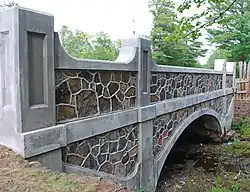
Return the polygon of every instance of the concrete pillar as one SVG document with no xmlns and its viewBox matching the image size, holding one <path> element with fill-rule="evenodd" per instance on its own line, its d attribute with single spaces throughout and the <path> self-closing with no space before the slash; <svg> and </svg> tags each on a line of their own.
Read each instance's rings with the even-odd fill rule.
<svg viewBox="0 0 250 192">
<path fill-rule="evenodd" d="M 19 26 L 18 19 L 18 9 L 11 9 L 1 12 L 0 13 L 0 134 L 0 144 L 8 147 L 12 149 L 16 152 L 23 156 L 24 154 L 24 147 L 22 141 L 22 139 L 18 133 L 21 128 L 21 121 L 20 98 L 20 83 L 21 85 L 18 63 L 19 65 L 19 57 L 18 50 L 19 52 L 18 42 L 19 38 L 18 31 Z"/>
<path fill-rule="evenodd" d="M 247 73 L 246 75 L 248 82 L 250 78 L 250 62 L 248 62 L 247 65 Z"/>
<path fill-rule="evenodd" d="M 222 117 L 223 125 L 223 129 L 225 133 L 227 132 L 229 128 L 225 125 L 227 125 L 226 121 L 227 121 L 225 117 L 226 117 L 227 111 L 227 98 L 225 97 L 223 97 L 223 113 L 221 119 Z M 227 88 L 226 83 L 227 85 L 226 78 L 227 71 L 226 68 L 226 60 L 223 61 L 222 71 L 223 75 L 222 80 L 222 89 L 225 90 Z"/>
<path fill-rule="evenodd" d="M 241 60 L 239 63 L 239 80 L 242 80 L 242 74 L 243 66 L 243 62 Z"/>
<path fill-rule="evenodd" d="M 236 68 L 235 67 L 236 63 L 234 62 L 227 62 L 226 64 L 226 68 L 228 73 L 232 73 L 232 79 L 233 77 L 232 82 L 232 88 L 236 87 L 234 86 L 235 84 L 235 70 Z"/>
<path fill-rule="evenodd" d="M 20 108 L 22 125 L 19 131 L 24 132 L 32 131 L 47 127 L 50 127 L 56 124 L 55 109 L 54 65 L 54 17 L 51 15 L 34 11 L 18 9 L 19 37 L 19 51 L 18 49 L 19 59 L 17 66 L 19 68 L 20 84 Z M 31 158 L 28 160 L 37 160 L 47 167 L 53 170 L 62 170 L 61 149 L 58 149 L 53 151 L 41 154 Z"/>
<path fill-rule="evenodd" d="M 139 147 L 140 145 L 139 153 L 139 157 L 141 165 L 140 166 L 140 188 L 145 189 L 149 191 L 153 191 L 155 186 L 154 187 L 153 164 L 154 160 L 153 155 L 153 121 L 143 118 L 144 115 L 141 107 L 145 106 L 150 104 L 150 78 L 151 74 L 152 58 L 150 46 L 150 42 L 148 39 L 140 38 L 138 40 L 139 55 L 138 56 L 138 72 L 137 87 L 138 85 L 137 94 L 137 100 L 139 123 Z"/>
<path fill-rule="evenodd" d="M 245 60 L 243 63 L 243 79 L 247 79 L 247 64 Z"/>
<path fill-rule="evenodd" d="M 25 146 L 22 133 L 34 131 L 55 125 L 55 99 L 54 76 L 54 17 L 48 14 L 39 12 L 32 10 L 16 7 L 0 13 L 0 90 L 0 144 L 4 145 L 12 149 L 24 157 L 26 157 L 25 152 Z M 59 166 L 53 170 L 61 170 L 61 149 L 51 152 L 42 154 L 31 159 L 36 159 L 40 160 L 48 167 L 53 168 L 55 164 Z"/>
<path fill-rule="evenodd" d="M 226 67 L 226 60 L 223 60 L 222 72 L 223 72 L 222 86 L 222 89 L 226 89 L 226 82 L 227 84 L 226 80 L 226 76 L 227 72 Z"/>
<path fill-rule="evenodd" d="M 54 66 L 54 19 L 51 15 L 22 8 L 13 8 L 2 13 L 1 14 L 1 36 L 5 44 L 5 61 L 1 62 L 7 62 L 6 67 L 2 66 L 2 77 L 5 76 L 6 78 L 2 80 L 2 84 L 5 84 L 4 93 L 8 95 L 5 96 L 9 103 L 11 99 L 10 95 L 11 93 L 10 89 L 15 92 L 15 96 L 14 94 L 11 102 L 15 102 L 18 123 L 17 132 L 22 133 L 35 130 L 46 127 L 55 125 L 55 109 Z M 6 70 L 14 70 L 11 77 Z M 15 84 L 11 84 L 13 80 Z"/>
<path fill-rule="evenodd" d="M 224 130 L 224 134 L 225 134 L 231 130 L 231 122 L 233 113 L 233 109 L 229 109 L 227 106 L 227 97 L 223 97 L 223 113 L 221 118 L 222 122 L 223 130 Z M 227 64 L 226 60 L 224 60 L 223 64 L 222 73 L 223 71 L 223 76 L 222 89 L 227 89 L 227 83 L 226 79 L 227 73 L 227 69 L 226 69 Z"/>
<path fill-rule="evenodd" d="M 19 131 L 24 132 L 36 130 L 38 129 L 55 125 L 55 99 L 54 76 L 54 17 L 51 15 L 23 9 L 17 9 L 18 19 L 18 30 L 19 34 L 18 39 L 18 48 L 17 52 L 19 56 L 16 66 L 19 70 L 20 84 L 20 104 L 22 125 Z"/>
<path fill-rule="evenodd" d="M 233 85 L 234 93 L 236 90 L 236 72 L 237 74 L 236 67 L 237 67 L 236 62 L 232 62 L 234 63 L 233 66 Z"/>
</svg>

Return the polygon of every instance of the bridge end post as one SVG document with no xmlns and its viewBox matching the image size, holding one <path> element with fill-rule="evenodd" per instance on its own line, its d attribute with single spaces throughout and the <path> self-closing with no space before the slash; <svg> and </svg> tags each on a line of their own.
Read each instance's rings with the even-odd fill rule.
<svg viewBox="0 0 250 192">
<path fill-rule="evenodd" d="M 227 97 L 223 97 L 223 112 L 221 122 L 222 120 L 222 130 L 224 135 L 228 133 L 231 129 L 231 126 L 233 118 L 234 113 L 233 110 L 234 106 L 232 107 L 228 106 L 227 101 Z M 222 88 L 224 91 L 228 88 L 227 85 L 227 71 L 226 67 L 227 65 L 227 61 L 225 60 L 224 59 L 222 71 L 223 73 L 222 84 Z M 234 88 L 234 85 L 233 86 Z"/>
<path fill-rule="evenodd" d="M 59 148 L 49 152 L 50 148 L 42 149 L 45 143 L 51 143 L 51 138 L 44 138 L 43 142 L 36 144 L 36 137 L 30 139 L 27 135 L 34 133 L 42 129 L 55 126 L 56 122 L 55 113 L 54 61 L 54 18 L 52 15 L 25 8 L 15 7 L 0 13 L 0 39 L 4 39 L 4 45 L 0 47 L 0 52 L 4 51 L 4 57 L 1 56 L 0 63 L 0 85 L 1 93 L 6 101 L 0 101 L 0 111 L 3 111 L 2 117 L 0 114 L 0 133 L 1 131 L 0 144 L 12 149 L 28 160 L 37 160 L 41 162 L 47 167 L 53 170 L 62 170 L 61 157 L 61 151 Z M 39 150 L 46 151 L 40 155 L 35 156 Z"/>
<path fill-rule="evenodd" d="M 227 111 L 226 106 L 227 105 L 226 101 L 227 101 L 225 97 L 223 99 L 223 106 L 222 121 L 222 126 L 223 126 L 222 128 L 223 134 L 226 134 L 228 130 L 228 126 L 226 126 L 226 115 Z M 227 85 L 226 84 L 226 76 L 227 72 L 226 67 L 227 63 L 226 65 L 227 62 L 226 59 L 223 59 L 222 70 L 223 75 L 222 76 L 222 89 L 225 91 Z"/>
<path fill-rule="evenodd" d="M 153 108 L 148 110 L 144 110 L 142 106 L 148 106 L 150 103 L 150 78 L 152 62 L 152 57 L 150 43 L 149 39 L 142 38 L 138 38 L 138 47 L 139 51 L 138 60 L 138 74 L 137 87 L 138 85 L 137 94 L 138 120 L 139 124 L 139 148 L 140 170 L 140 189 L 144 189 L 148 191 L 154 191 L 155 187 L 153 167 L 154 160 L 153 157 L 153 122 L 151 117 L 155 115 L 155 109 Z"/>
<path fill-rule="evenodd" d="M 237 69 L 237 64 L 238 63 L 234 62 L 233 69 L 233 85 L 234 95 L 236 91 L 236 83 Z M 250 67 L 249 66 L 249 68 L 250 68 Z"/>
<path fill-rule="evenodd" d="M 21 111 L 20 109 L 19 88 L 20 84 L 19 77 L 19 68 L 17 67 L 19 59 L 18 50 L 18 20 L 18 12 L 17 8 L 13 8 L 0 12 L 0 145 L 6 146 L 22 156 L 24 156 L 24 144 L 22 135 L 20 134 L 21 124 L 22 122 L 20 116 Z"/>
<path fill-rule="evenodd" d="M 26 135 L 31 132 L 50 127 L 52 130 L 56 123 L 55 95 L 54 72 L 54 18 L 52 15 L 34 10 L 20 8 L 18 9 L 19 19 L 19 48 L 20 62 L 19 60 L 20 75 L 22 83 L 20 91 L 21 103 L 21 111 L 23 124 L 22 128 L 22 132 Z M 25 158 L 30 161 L 39 161 L 45 166 L 52 170 L 58 171 L 62 171 L 61 150 L 59 147 L 53 150 L 49 150 L 36 156 L 34 152 L 39 149 L 30 147 L 31 145 L 25 144 L 26 149 Z M 51 138 L 47 137 L 44 142 L 50 142 Z"/>
</svg>

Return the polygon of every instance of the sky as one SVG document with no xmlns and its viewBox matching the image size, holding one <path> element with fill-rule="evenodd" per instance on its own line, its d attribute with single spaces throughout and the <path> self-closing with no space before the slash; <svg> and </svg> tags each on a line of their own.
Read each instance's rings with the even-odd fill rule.
<svg viewBox="0 0 250 192">
<path fill-rule="evenodd" d="M 151 15 L 148 10 L 148 0 L 15 0 L 20 6 L 45 12 L 49 13 L 54 15 L 55 23 L 55 31 L 59 31 L 62 26 L 64 25 L 68 26 L 72 31 L 78 29 L 91 34 L 101 31 L 108 33 L 113 40 L 119 39 L 123 39 L 133 37 L 133 30 L 135 27 L 136 36 L 143 35 L 149 35 L 150 30 L 152 25 L 152 19 Z M 184 15 L 190 15 L 194 13 L 202 12 L 204 9 L 193 8 Z M 208 59 L 208 55 L 207 57 L 198 59 L 202 64 Z M 135 20 L 133 25 L 133 19 Z M 205 48 L 207 46 L 204 44 Z"/>
</svg>

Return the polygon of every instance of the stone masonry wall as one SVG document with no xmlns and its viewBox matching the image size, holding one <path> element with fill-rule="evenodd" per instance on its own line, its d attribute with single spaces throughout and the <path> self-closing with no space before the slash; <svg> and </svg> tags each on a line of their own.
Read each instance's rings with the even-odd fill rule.
<svg viewBox="0 0 250 192">
<path fill-rule="evenodd" d="M 136 124 L 125 127 L 106 133 L 76 142 L 70 144 L 63 148 L 63 162 L 67 163 L 80 166 L 86 168 L 93 169 L 98 171 L 107 173 L 123 177 L 131 174 L 134 170 L 137 162 L 138 156 L 138 127 Z"/>
<path fill-rule="evenodd" d="M 77 118 L 81 118 L 99 115 L 102 114 L 114 111 L 126 109 L 133 107 L 135 107 L 136 97 L 136 73 L 132 72 L 123 72 L 101 71 L 75 70 L 55 70 L 56 92 L 56 113 L 57 121 L 67 120 L 71 120 Z"/>
<path fill-rule="evenodd" d="M 168 73 L 163 73 L 159 72 L 155 73 L 153 72 L 151 75 L 151 83 L 150 87 L 151 97 L 151 102 L 155 102 L 162 101 L 167 99 L 171 99 L 179 97 L 184 97 L 190 95 L 203 93 L 211 91 L 214 91 L 222 88 L 222 75 L 212 74 L 202 74 Z"/>
<path fill-rule="evenodd" d="M 233 87 L 233 77 L 234 79 L 233 75 L 231 75 L 227 74 L 226 77 L 226 87 L 229 88 Z"/>
<path fill-rule="evenodd" d="M 213 109 L 221 116 L 222 116 L 223 110 L 223 98 L 225 97 L 219 97 L 219 98 L 208 101 L 189 107 L 179 110 L 163 115 L 156 117 L 153 122 L 153 151 L 155 158 L 163 150 L 166 145 L 167 147 L 167 143 L 169 139 L 172 135 L 173 133 L 183 120 L 184 120 L 195 111 L 205 108 L 209 108 Z M 225 111 L 228 111 L 229 104 L 231 103 L 233 96 L 234 95 L 228 95 L 227 97 L 226 95 L 227 101 L 227 110 Z"/>
</svg>

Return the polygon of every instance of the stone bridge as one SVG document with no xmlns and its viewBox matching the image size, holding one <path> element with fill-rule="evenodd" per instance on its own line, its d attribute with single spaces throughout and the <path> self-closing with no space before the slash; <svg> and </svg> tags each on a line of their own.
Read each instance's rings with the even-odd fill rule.
<svg viewBox="0 0 250 192">
<path fill-rule="evenodd" d="M 226 71 L 225 63 L 222 71 L 166 66 L 157 65 L 152 59 L 150 41 L 143 38 L 124 40 L 117 61 L 106 61 L 79 59 L 72 58 L 65 52 L 60 43 L 58 34 L 54 32 L 54 19 L 52 15 L 23 8 L 14 8 L 0 13 L 0 90 L 0 144 L 7 146 L 28 160 L 38 160 L 51 169 L 63 171 L 70 173 L 94 175 L 114 180 L 126 185 L 130 188 L 146 188 L 150 191 L 154 191 L 164 163 L 173 145 L 184 130 L 193 122 L 198 119 L 202 119 L 203 124 L 208 130 L 213 129 L 222 135 L 229 131 L 233 116 L 234 88 L 234 74 Z"/>
</svg>

